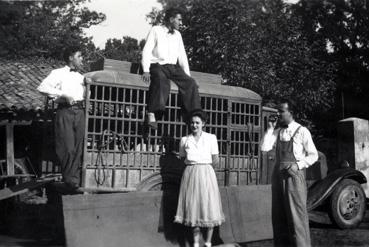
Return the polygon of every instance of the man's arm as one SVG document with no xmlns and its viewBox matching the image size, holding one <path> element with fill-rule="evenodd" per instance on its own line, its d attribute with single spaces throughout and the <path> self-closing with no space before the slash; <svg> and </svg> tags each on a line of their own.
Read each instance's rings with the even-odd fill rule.
<svg viewBox="0 0 369 247">
<path fill-rule="evenodd" d="M 303 127 L 302 138 L 302 144 L 304 148 L 305 152 L 306 155 L 304 159 L 297 162 L 298 168 L 301 169 L 306 168 L 310 166 L 315 163 L 318 159 L 318 152 L 313 142 L 312 137 L 309 130 L 307 128 Z"/>
<path fill-rule="evenodd" d="M 62 94 L 62 92 L 59 87 L 59 79 L 55 72 L 56 71 L 52 71 L 41 83 L 38 87 L 37 90 L 39 91 L 46 96 L 47 96 L 54 99 L 59 98 Z"/>
<path fill-rule="evenodd" d="M 51 98 L 57 103 L 63 103 L 72 104 L 73 100 L 73 98 L 63 93 L 60 88 L 60 75 L 54 71 L 52 71 L 42 82 L 38 87 L 37 90 L 39 91 L 46 96 L 50 97 Z"/>
<path fill-rule="evenodd" d="M 266 132 L 261 141 L 261 147 L 260 145 L 261 151 L 267 152 L 273 149 L 273 147 L 277 139 L 278 133 L 279 131 L 275 129 L 276 122 L 268 122 L 268 128 Z"/>
<path fill-rule="evenodd" d="M 142 59 L 141 61 L 143 69 L 144 74 L 143 74 L 142 78 L 144 82 L 150 82 L 150 75 L 149 75 L 152 52 L 155 46 L 155 36 L 156 38 L 155 30 L 156 29 L 152 28 L 149 33 L 146 40 L 145 45 L 142 52 Z"/>
<path fill-rule="evenodd" d="M 84 77 L 83 89 L 84 89 L 83 97 L 85 100 L 87 96 L 90 97 L 91 93 L 92 92 L 88 92 L 87 89 L 87 84 L 91 84 L 93 81 L 92 79 L 88 77 Z"/>
<path fill-rule="evenodd" d="M 180 39 L 179 38 L 180 45 L 179 49 L 180 49 L 179 53 L 178 62 L 180 66 L 184 71 L 186 74 L 190 76 L 190 72 L 188 60 L 184 46 L 181 34 L 178 32 Z"/>
</svg>

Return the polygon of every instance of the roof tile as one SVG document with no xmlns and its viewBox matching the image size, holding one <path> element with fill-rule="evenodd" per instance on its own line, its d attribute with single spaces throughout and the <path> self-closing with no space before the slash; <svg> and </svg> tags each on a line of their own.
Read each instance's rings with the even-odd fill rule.
<svg viewBox="0 0 369 247">
<path fill-rule="evenodd" d="M 0 58 L 0 112 L 7 112 L 12 111 L 16 113 L 19 112 L 32 112 L 44 109 L 44 104 L 45 100 L 44 96 L 39 93 L 36 88 L 41 82 L 52 70 L 63 66 L 63 62 L 57 60 L 41 58 L 3 59 L 5 58 Z"/>
</svg>

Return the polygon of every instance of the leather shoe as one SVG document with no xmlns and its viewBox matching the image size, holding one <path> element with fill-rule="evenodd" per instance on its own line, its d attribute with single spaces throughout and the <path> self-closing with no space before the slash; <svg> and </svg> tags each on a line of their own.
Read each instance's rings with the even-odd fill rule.
<svg viewBox="0 0 369 247">
<path fill-rule="evenodd" d="M 77 190 L 79 187 L 80 186 L 75 183 L 67 182 L 65 182 L 66 187 L 71 190 Z"/>
<path fill-rule="evenodd" d="M 147 126 L 155 130 L 158 128 L 158 123 L 156 122 L 151 122 L 147 121 L 146 124 Z"/>
</svg>

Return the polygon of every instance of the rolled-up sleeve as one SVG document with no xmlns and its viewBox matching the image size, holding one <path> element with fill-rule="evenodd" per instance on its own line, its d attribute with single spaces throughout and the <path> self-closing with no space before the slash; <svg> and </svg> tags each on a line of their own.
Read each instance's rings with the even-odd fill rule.
<svg viewBox="0 0 369 247">
<path fill-rule="evenodd" d="M 62 91 L 60 89 L 60 79 L 55 71 L 52 71 L 42 82 L 38 87 L 37 90 L 46 95 L 54 99 L 59 97 L 62 95 Z"/>
<path fill-rule="evenodd" d="M 279 130 L 268 129 L 263 137 L 261 141 L 261 151 L 267 152 L 273 149 L 274 145 L 276 142 L 279 131 Z"/>
<path fill-rule="evenodd" d="M 180 66 L 189 77 L 190 75 L 190 70 L 187 56 L 183 42 L 183 40 L 181 34 L 178 32 L 180 38 L 179 39 L 179 53 L 178 62 Z"/>
<path fill-rule="evenodd" d="M 153 50 L 155 46 L 155 42 L 156 36 L 155 27 L 153 27 L 150 31 L 146 39 L 145 45 L 142 52 L 142 58 L 141 62 L 143 67 L 143 71 L 145 72 L 149 72 L 150 68 L 151 61 L 152 55 Z"/>
<path fill-rule="evenodd" d="M 315 163 L 318 159 L 318 152 L 312 139 L 312 137 L 310 132 L 306 127 L 302 128 L 302 143 L 305 154 L 304 158 L 299 160 L 297 163 L 299 169 L 307 168 L 308 167 Z"/>
</svg>

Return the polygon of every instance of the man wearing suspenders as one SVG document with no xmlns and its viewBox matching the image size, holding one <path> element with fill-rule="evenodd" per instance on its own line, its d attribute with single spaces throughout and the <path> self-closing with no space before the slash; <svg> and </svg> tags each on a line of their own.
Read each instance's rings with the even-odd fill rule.
<svg viewBox="0 0 369 247">
<path fill-rule="evenodd" d="M 305 176 L 305 169 L 318 161 L 318 153 L 308 129 L 295 122 L 293 116 L 293 107 L 289 101 L 283 101 L 278 107 L 278 124 L 280 127 L 276 128 L 276 122 L 269 121 L 268 125 L 268 129 L 261 142 L 261 151 L 269 151 L 276 147 L 276 163 L 272 178 L 272 220 L 275 246 L 311 246 L 308 215 L 306 206 L 307 196 L 307 190 Z"/>
</svg>

